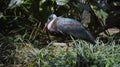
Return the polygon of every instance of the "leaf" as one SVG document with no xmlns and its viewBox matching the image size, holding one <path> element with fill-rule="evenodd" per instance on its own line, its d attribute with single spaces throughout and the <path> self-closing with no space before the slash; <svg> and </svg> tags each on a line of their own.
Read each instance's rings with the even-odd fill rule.
<svg viewBox="0 0 120 67">
<path fill-rule="evenodd" d="M 91 15 L 90 14 L 87 10 L 84 10 L 82 14 L 82 19 L 81 23 L 86 27 L 88 27 L 88 23 L 89 24 L 91 20 L 90 19 Z"/>
<path fill-rule="evenodd" d="M 70 1 L 68 0 L 56 0 L 57 5 L 64 5 Z"/>
<path fill-rule="evenodd" d="M 16 7 L 17 6 L 21 5 L 23 2 L 23 0 L 11 0 L 8 6 L 8 9 L 12 9 Z"/>
<path fill-rule="evenodd" d="M 97 16 L 100 18 L 106 19 L 108 16 L 108 14 L 104 11 L 101 9 L 97 11 L 96 12 Z"/>
<path fill-rule="evenodd" d="M 3 13 L 1 11 L 0 13 L 0 18 L 4 17 L 3 16 Z"/>
</svg>

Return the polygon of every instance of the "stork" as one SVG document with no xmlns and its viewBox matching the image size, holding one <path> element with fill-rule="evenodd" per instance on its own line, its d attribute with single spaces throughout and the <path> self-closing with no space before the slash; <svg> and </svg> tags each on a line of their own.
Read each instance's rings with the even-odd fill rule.
<svg viewBox="0 0 120 67">
<path fill-rule="evenodd" d="M 87 31 L 79 21 L 73 19 L 67 18 L 61 17 L 63 16 L 58 17 L 54 14 L 51 14 L 48 18 L 48 20 L 46 24 L 45 22 L 45 27 L 51 32 L 56 34 L 61 33 L 63 35 L 67 35 L 65 34 L 70 35 L 77 38 L 84 40 L 93 44 L 95 44 L 95 40 L 93 36 L 91 35 L 89 31 Z"/>
</svg>

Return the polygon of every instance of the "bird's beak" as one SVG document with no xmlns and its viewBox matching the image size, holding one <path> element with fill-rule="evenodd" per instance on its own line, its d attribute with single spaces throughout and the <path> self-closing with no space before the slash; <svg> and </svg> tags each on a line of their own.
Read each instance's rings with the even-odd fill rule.
<svg viewBox="0 0 120 67">
<path fill-rule="evenodd" d="M 45 23 L 45 25 L 42 32 L 44 32 L 47 27 L 48 23 Z"/>
</svg>

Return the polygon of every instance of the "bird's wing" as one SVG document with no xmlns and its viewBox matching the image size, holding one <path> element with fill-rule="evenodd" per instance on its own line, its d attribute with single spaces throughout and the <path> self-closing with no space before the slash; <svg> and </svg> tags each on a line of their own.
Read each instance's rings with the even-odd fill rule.
<svg viewBox="0 0 120 67">
<path fill-rule="evenodd" d="M 64 18 L 58 17 L 57 22 L 58 31 L 62 33 L 65 33 L 73 36 L 84 40 L 88 41 L 92 43 L 94 42 L 94 39 L 92 35 L 84 28 L 82 24 L 75 20 L 67 18 Z"/>
</svg>

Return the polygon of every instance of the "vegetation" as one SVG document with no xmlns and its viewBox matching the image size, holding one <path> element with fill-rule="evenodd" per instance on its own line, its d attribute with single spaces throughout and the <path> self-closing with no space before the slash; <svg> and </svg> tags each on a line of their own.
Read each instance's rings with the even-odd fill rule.
<svg viewBox="0 0 120 67">
<path fill-rule="evenodd" d="M 13 65 L 32 67 L 36 66 L 41 67 L 74 67 L 76 66 L 81 67 L 79 66 L 86 67 L 119 67 L 120 65 L 120 35 L 111 35 L 108 31 L 104 31 L 110 28 L 115 27 L 119 29 L 120 29 L 120 22 L 119 24 L 120 16 L 120 4 L 119 0 L 91 0 L 39 0 L 0 0 L 0 7 L 1 5 L 0 14 L 0 66 L 8 66 Z M 50 35 L 48 31 L 47 30 L 43 32 L 43 28 L 45 23 L 47 20 L 48 16 L 54 12 L 57 16 L 61 16 L 73 18 L 81 22 L 85 27 L 87 29 L 93 34 L 96 39 L 96 44 L 94 45 L 88 43 L 80 40 L 75 40 L 71 38 L 73 43 L 70 43 L 73 45 L 69 47 L 52 46 L 53 45 L 50 45 L 54 43 L 53 39 L 52 42 L 49 37 Z M 102 41 L 100 36 L 98 35 L 102 32 L 103 32 L 109 37 Z M 55 39 L 58 40 L 60 39 Z"/>
<path fill-rule="evenodd" d="M 31 67 L 37 66 L 42 67 L 72 67 L 76 66 L 80 67 L 78 66 L 87 67 L 99 67 L 97 66 L 104 67 L 119 67 L 120 63 L 119 64 L 120 60 L 119 61 L 120 57 L 120 48 L 119 44 L 114 44 L 116 43 L 112 42 L 105 44 L 102 42 L 97 41 L 97 44 L 95 45 L 90 44 L 83 41 L 75 40 L 77 41 L 74 41 L 70 47 L 53 46 L 48 46 L 44 48 L 40 49 L 35 48 L 30 44 L 26 44 L 23 48 L 22 46 L 21 48 L 22 44 L 16 49 L 16 53 L 15 57 L 19 60 L 16 61 L 15 59 L 15 61 L 23 64 L 24 66 Z"/>
</svg>

